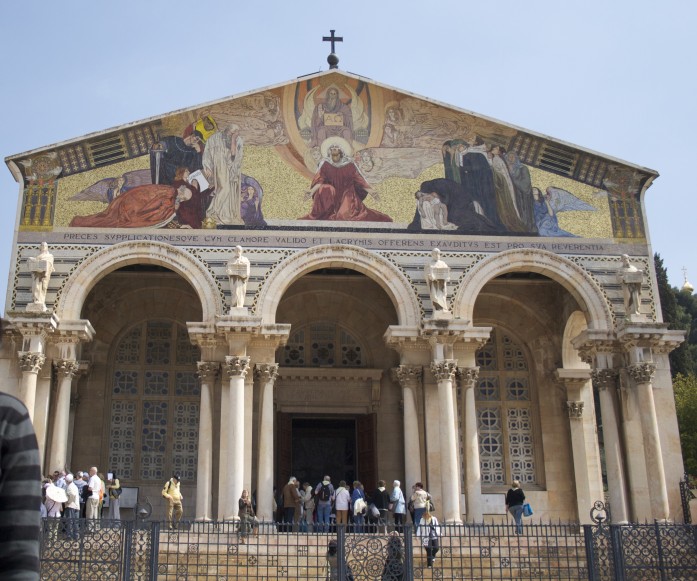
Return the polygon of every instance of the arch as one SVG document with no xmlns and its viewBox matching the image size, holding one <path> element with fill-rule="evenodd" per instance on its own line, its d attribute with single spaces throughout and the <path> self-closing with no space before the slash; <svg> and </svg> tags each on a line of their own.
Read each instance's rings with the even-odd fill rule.
<svg viewBox="0 0 697 581">
<path fill-rule="evenodd" d="M 222 295 L 212 275 L 203 265 L 188 254 L 174 246 L 160 242 L 148 241 L 136 241 L 119 243 L 99 251 L 82 262 L 69 277 L 64 287 L 57 298 L 56 313 L 62 320 L 79 320 L 84 301 L 97 282 L 115 270 L 133 264 L 153 264 L 168 268 L 183 277 L 194 290 L 201 301 L 203 321 L 213 321 L 216 314 L 222 314 L 224 310 Z"/>
<path fill-rule="evenodd" d="M 405 275 L 394 265 L 378 254 L 351 245 L 319 245 L 302 251 L 280 263 L 271 274 L 260 290 L 258 303 L 263 324 L 274 324 L 278 306 L 286 290 L 297 280 L 304 275 L 321 268 L 348 268 L 362 273 L 374 281 L 387 293 L 394 305 L 400 325 L 409 326 L 416 326 L 420 323 L 421 311 L 416 295 Z"/>
<path fill-rule="evenodd" d="M 586 271 L 571 261 L 546 250 L 534 249 L 515 249 L 502 252 L 487 258 L 475 265 L 465 276 L 454 298 L 454 315 L 472 322 L 475 301 L 485 284 L 496 277 L 509 272 L 535 272 L 546 276 L 558 283 L 572 295 L 583 311 L 588 321 L 588 328 L 612 331 L 614 327 L 612 313 L 599 287 Z"/>
<path fill-rule="evenodd" d="M 587 369 L 591 367 L 588 364 L 582 361 L 578 351 L 573 347 L 572 340 L 587 328 L 586 320 L 581 311 L 574 311 L 569 317 L 565 326 L 562 341 L 562 362 L 564 369 Z"/>
</svg>

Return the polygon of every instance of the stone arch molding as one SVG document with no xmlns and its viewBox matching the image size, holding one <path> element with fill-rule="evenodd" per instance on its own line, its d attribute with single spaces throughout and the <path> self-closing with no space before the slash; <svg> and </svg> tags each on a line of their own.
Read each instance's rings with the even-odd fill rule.
<svg viewBox="0 0 697 581">
<path fill-rule="evenodd" d="M 291 284 L 304 275 L 320 268 L 349 268 L 362 273 L 377 283 L 388 295 L 394 304 L 400 326 L 416 326 L 420 324 L 421 317 L 419 303 L 408 279 L 399 269 L 380 255 L 358 247 L 347 245 L 319 245 L 299 252 L 278 264 L 260 290 L 257 305 L 264 324 L 275 324 L 276 311 L 282 297 Z"/>
<path fill-rule="evenodd" d="M 612 313 L 599 287 L 586 271 L 570 260 L 548 251 L 537 249 L 516 249 L 505 251 L 485 259 L 474 266 L 465 276 L 454 298 L 454 316 L 472 321 L 475 301 L 485 284 L 500 275 L 511 272 L 534 272 L 544 275 L 557 282 L 573 296 L 588 319 L 588 328 L 612 331 L 614 327 Z"/>
<path fill-rule="evenodd" d="M 153 264 L 165 267 L 177 273 L 189 283 L 201 301 L 203 321 L 214 321 L 216 314 L 223 314 L 224 308 L 221 293 L 211 273 L 188 253 L 166 243 L 151 241 L 135 241 L 116 244 L 98 252 L 88 258 L 78 266 L 68 279 L 58 299 L 55 311 L 61 320 L 76 320 L 80 318 L 82 307 L 89 293 L 98 281 L 117 269 L 134 264 Z"/>
</svg>

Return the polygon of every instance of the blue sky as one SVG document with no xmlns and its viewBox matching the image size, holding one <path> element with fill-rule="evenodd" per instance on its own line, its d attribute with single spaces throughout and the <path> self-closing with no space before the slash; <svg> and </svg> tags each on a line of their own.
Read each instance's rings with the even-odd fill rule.
<svg viewBox="0 0 697 581">
<path fill-rule="evenodd" d="M 68 0 L 58 3 L 29 0 L 4 3 L 0 10 L 0 48 L 4 57 L 0 110 L 0 156 L 4 157 L 123 124 L 292 79 L 325 69 L 329 45 L 320 41 L 333 28 L 345 41 L 337 46 L 340 69 L 659 171 L 660 176 L 648 191 L 646 202 L 652 248 L 663 257 L 672 285 L 682 286 L 684 266 L 692 283 L 697 285 L 697 258 L 691 244 L 697 193 L 689 173 L 696 156 L 692 136 L 697 128 L 697 78 L 695 74 L 697 3 L 672 0 L 657 2 L 620 0 L 583 2 L 533 1 L 473 2 L 462 0 L 409 3 L 395 0 L 333 2 L 271 0 L 266 2 L 151 0 L 109 2 Z M 8 272 L 19 189 L 6 166 L 0 167 L 0 194 L 4 202 L 0 218 L 0 272 Z M 4 302 L 7 281 L 0 280 L 0 296 Z"/>
</svg>

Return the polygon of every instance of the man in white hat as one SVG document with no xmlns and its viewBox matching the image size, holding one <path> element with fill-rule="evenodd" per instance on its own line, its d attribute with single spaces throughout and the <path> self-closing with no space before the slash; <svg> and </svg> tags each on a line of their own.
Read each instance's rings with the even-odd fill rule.
<svg viewBox="0 0 697 581">
<path fill-rule="evenodd" d="M 98 470 L 97 467 L 92 467 L 89 471 L 90 478 L 87 485 L 90 495 L 86 502 L 86 519 L 99 519 L 99 509 L 101 486 L 101 480 L 97 474 Z"/>
<path fill-rule="evenodd" d="M 67 533 L 70 538 L 74 539 L 78 539 L 77 524 L 76 519 L 79 518 L 80 505 L 79 500 L 79 493 L 78 488 L 75 483 L 73 475 L 69 473 L 65 476 L 67 501 L 65 507 L 65 516 L 68 520 L 67 529 Z"/>
</svg>

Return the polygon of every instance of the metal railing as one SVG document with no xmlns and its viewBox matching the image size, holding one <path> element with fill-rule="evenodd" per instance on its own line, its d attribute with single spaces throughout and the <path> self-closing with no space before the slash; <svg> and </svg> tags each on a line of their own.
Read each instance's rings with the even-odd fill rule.
<svg viewBox="0 0 697 581">
<path fill-rule="evenodd" d="M 426 548 L 412 526 L 395 527 L 367 526 L 361 530 L 340 526 L 325 532 L 286 532 L 278 523 L 261 523 L 256 531 L 250 527 L 241 531 L 235 522 L 190 522 L 170 531 L 163 523 L 147 522 L 65 520 L 45 518 L 41 552 L 42 579 L 107 580 L 190 580 L 351 579 L 358 581 L 440 579 L 588 579 L 592 581 L 643 579 L 650 580 L 697 579 L 697 525 L 606 525 L 524 524 L 522 534 L 516 534 L 515 526 L 503 524 L 459 525 L 440 525 L 437 545 Z M 429 567 L 429 551 L 434 557 Z"/>
</svg>

